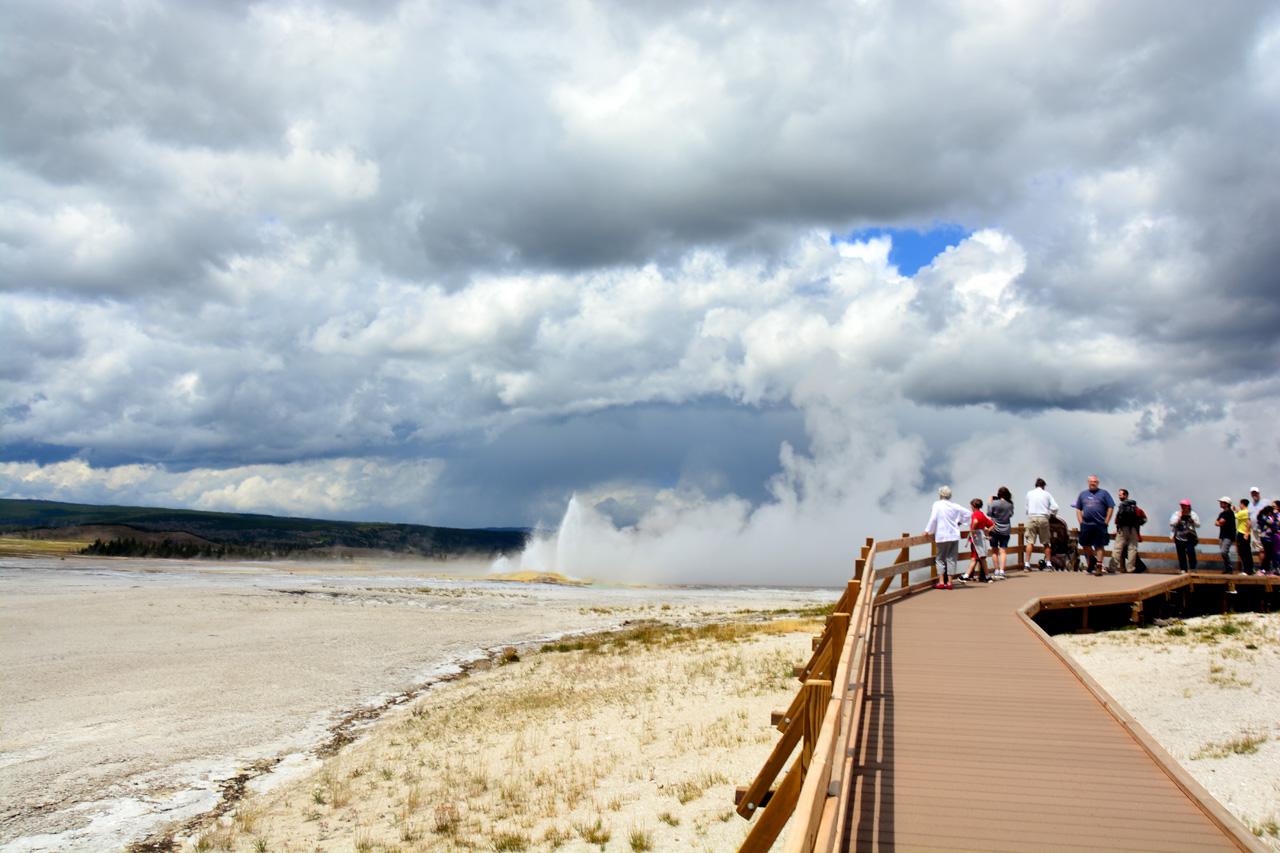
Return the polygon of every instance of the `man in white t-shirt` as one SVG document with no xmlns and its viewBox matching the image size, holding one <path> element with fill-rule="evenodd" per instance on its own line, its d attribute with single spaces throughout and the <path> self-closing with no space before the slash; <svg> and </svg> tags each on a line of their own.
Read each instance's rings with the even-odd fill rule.
<svg viewBox="0 0 1280 853">
<path fill-rule="evenodd" d="M 1046 483 L 1044 479 L 1037 478 L 1034 488 L 1027 493 L 1026 500 L 1027 513 L 1025 558 L 1024 571 L 1031 571 L 1031 557 L 1036 538 L 1042 543 L 1044 558 L 1040 565 L 1042 569 L 1051 565 L 1049 518 L 1058 511 L 1058 506 L 1052 495 L 1045 490 Z"/>
</svg>

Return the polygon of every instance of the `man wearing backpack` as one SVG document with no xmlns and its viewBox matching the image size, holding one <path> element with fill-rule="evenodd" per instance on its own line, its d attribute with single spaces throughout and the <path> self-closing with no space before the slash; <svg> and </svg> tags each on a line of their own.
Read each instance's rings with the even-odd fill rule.
<svg viewBox="0 0 1280 853">
<path fill-rule="evenodd" d="M 1116 532 L 1111 555 L 1111 567 L 1113 571 L 1119 570 L 1128 573 L 1135 572 L 1139 540 L 1139 530 L 1146 520 L 1145 514 L 1129 496 L 1128 490 L 1122 488 L 1117 491 L 1119 501 L 1115 518 Z"/>
</svg>

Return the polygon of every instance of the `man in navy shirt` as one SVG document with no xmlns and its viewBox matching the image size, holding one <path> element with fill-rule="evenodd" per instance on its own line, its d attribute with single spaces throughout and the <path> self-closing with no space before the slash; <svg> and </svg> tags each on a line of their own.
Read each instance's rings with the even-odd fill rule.
<svg viewBox="0 0 1280 853">
<path fill-rule="evenodd" d="M 1099 489 L 1099 479 L 1091 475 L 1088 479 L 1088 489 L 1080 493 L 1073 505 L 1076 509 L 1079 526 L 1079 543 L 1088 558 L 1089 571 L 1100 576 L 1106 573 L 1102 562 L 1108 540 L 1107 530 L 1116 505 L 1111 495 L 1105 490 Z"/>
</svg>

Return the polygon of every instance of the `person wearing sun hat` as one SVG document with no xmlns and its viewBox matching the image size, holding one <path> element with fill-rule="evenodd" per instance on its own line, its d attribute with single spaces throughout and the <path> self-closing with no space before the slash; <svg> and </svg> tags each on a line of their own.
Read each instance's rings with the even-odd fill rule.
<svg viewBox="0 0 1280 853">
<path fill-rule="evenodd" d="M 1235 531 L 1236 523 L 1233 505 L 1231 498 L 1223 495 L 1219 500 L 1220 510 L 1215 523 L 1219 530 L 1219 548 L 1224 574 L 1232 574 L 1231 550 L 1235 542 Z"/>
<path fill-rule="evenodd" d="M 1174 512 L 1169 523 L 1172 530 L 1180 571 L 1183 573 L 1196 571 L 1196 546 L 1198 542 L 1197 528 L 1201 525 L 1198 516 L 1192 509 L 1190 500 L 1183 499 L 1180 504 L 1179 510 Z"/>
</svg>

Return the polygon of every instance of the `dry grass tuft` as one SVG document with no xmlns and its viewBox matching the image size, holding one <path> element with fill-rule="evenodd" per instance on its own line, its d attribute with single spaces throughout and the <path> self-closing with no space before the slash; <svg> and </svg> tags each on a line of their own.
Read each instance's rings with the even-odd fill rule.
<svg viewBox="0 0 1280 853">
<path fill-rule="evenodd" d="M 1207 758 L 1224 758 L 1232 754 L 1243 755 L 1256 753 L 1260 745 L 1269 740 L 1269 735 L 1247 732 L 1222 743 L 1208 743 L 1196 754 L 1192 756 L 1192 761 Z"/>
</svg>

